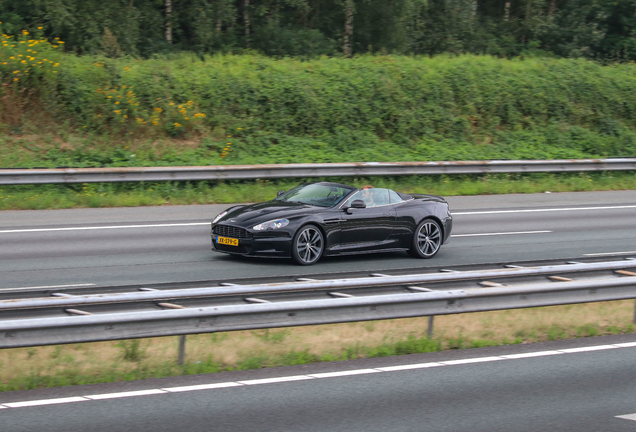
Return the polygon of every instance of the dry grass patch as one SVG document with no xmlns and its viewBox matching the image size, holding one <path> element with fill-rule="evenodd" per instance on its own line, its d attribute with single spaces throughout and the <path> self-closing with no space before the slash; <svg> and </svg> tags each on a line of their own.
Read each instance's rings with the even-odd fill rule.
<svg viewBox="0 0 636 432">
<path fill-rule="evenodd" d="M 426 351 L 519 343 L 630 332 L 634 331 L 633 323 L 634 301 L 622 301 L 441 316 L 436 317 L 434 341 L 426 340 L 427 317 L 252 331 L 231 332 L 188 336 L 186 362 L 183 368 L 177 365 L 178 338 L 174 337 L 0 350 L 0 389 L 9 390 L 112 381 L 283 365 Z"/>
</svg>

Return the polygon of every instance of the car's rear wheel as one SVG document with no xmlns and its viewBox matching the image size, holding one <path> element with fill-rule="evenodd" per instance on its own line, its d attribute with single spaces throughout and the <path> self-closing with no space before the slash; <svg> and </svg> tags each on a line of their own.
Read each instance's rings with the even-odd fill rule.
<svg viewBox="0 0 636 432">
<path fill-rule="evenodd" d="M 442 230 L 438 222 L 432 219 L 424 219 L 418 226 L 414 234 L 409 254 L 414 257 L 427 259 L 433 257 L 439 250 L 443 241 L 442 234 Z"/>
<path fill-rule="evenodd" d="M 308 225 L 301 228 L 295 235 L 292 246 L 292 258 L 297 264 L 304 265 L 311 265 L 318 261 L 324 250 L 324 238 L 319 228 L 313 225 Z"/>
</svg>

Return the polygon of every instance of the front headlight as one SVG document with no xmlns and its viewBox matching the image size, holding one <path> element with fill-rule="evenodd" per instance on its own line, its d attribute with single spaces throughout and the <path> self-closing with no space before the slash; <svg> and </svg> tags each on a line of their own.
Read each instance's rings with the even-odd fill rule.
<svg viewBox="0 0 636 432">
<path fill-rule="evenodd" d="M 223 217 L 229 212 L 225 211 L 216 216 L 212 222 L 213 224 L 215 223 Z"/>
<path fill-rule="evenodd" d="M 284 218 L 282 219 L 278 219 L 265 222 L 260 224 L 253 227 L 253 229 L 258 231 L 262 230 L 273 229 L 278 229 L 286 226 L 289 224 L 289 220 Z"/>
</svg>

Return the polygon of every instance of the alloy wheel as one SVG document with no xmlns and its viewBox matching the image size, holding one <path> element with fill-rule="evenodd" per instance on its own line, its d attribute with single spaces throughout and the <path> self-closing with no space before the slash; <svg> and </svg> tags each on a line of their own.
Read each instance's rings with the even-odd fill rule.
<svg viewBox="0 0 636 432">
<path fill-rule="evenodd" d="M 431 220 L 425 220 L 419 227 L 416 234 L 416 246 L 420 255 L 425 258 L 431 257 L 436 254 L 440 247 L 442 240 L 441 229 L 435 221 Z"/>
<path fill-rule="evenodd" d="M 322 234 L 318 228 L 311 226 L 309 226 L 304 228 L 297 234 L 295 243 L 294 258 L 296 262 L 303 265 L 307 265 L 315 263 L 319 259 L 322 254 L 324 246 L 324 242 Z"/>
</svg>

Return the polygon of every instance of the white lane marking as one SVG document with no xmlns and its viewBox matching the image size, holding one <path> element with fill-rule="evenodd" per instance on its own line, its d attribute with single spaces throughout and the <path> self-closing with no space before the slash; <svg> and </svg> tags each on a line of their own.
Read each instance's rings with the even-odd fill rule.
<svg viewBox="0 0 636 432">
<path fill-rule="evenodd" d="M 299 375 L 297 376 L 292 376 L 272 378 L 264 379 L 260 379 L 241 381 L 236 381 L 240 384 L 247 385 L 254 385 L 274 383 L 283 382 L 297 381 L 301 380 L 316 379 L 312 377 L 307 375 Z"/>
<path fill-rule="evenodd" d="M 92 227 L 47 228 L 29 229 L 0 230 L 0 234 L 5 233 L 43 232 L 56 231 L 90 230 L 109 229 L 120 229 L 143 228 L 170 227 L 193 226 L 210 225 L 210 222 L 200 222 L 198 223 L 173 223 L 159 224 L 137 225 L 106 226 Z M 572 208 L 558 208 L 536 209 L 510 210 L 473 211 L 471 212 L 452 212 L 453 216 L 464 215 L 496 214 L 519 213 L 542 212 L 575 211 L 605 210 L 620 209 L 627 209 L 636 208 L 636 205 L 626 205 L 624 206 L 604 206 L 594 207 Z"/>
<path fill-rule="evenodd" d="M 88 230 L 111 229 L 143 228 L 167 227 L 182 226 L 210 225 L 210 223 L 190 223 L 188 224 L 167 224 L 145 225 L 112 226 L 94 227 L 57 228 L 30 229 L 10 230 L 0 230 L 0 233 L 14 233 L 37 232 L 71 231 L 78 230 Z M 551 233 L 552 231 L 545 230 L 543 231 L 532 231 L 514 232 L 492 233 L 463 234 L 459 235 L 452 235 L 452 237 L 488 236 L 501 235 L 526 234 Z"/>
<path fill-rule="evenodd" d="M 0 291 L 9 291 L 32 290 L 38 289 L 61 288 L 69 288 L 80 287 L 93 286 L 96 284 L 89 283 L 86 283 L 82 284 L 71 284 L 65 285 L 43 286 L 24 287 L 10 288 L 4 288 L 0 289 Z"/>
<path fill-rule="evenodd" d="M 623 252 L 614 252 L 600 253 L 582 254 L 585 256 L 596 256 L 615 255 L 627 255 L 636 254 L 636 251 L 627 251 Z"/>
<path fill-rule="evenodd" d="M 571 353 L 586 352 L 602 350 L 619 348 L 618 346 L 612 345 L 600 345 L 602 346 L 582 347 L 559 350 L 565 353 Z"/>
<path fill-rule="evenodd" d="M 495 356 L 491 357 L 485 357 L 465 359 L 446 361 L 439 362 L 446 365 L 455 365 L 475 363 L 486 362 L 496 361 L 500 360 L 504 360 L 505 359 L 499 356 Z"/>
<path fill-rule="evenodd" d="M 636 421 L 636 413 L 632 414 L 620 415 L 614 417 L 619 418 L 623 419 Z"/>
<path fill-rule="evenodd" d="M 341 371 L 337 372 L 325 373 L 311 374 L 307 376 L 317 378 L 327 378 L 347 376 L 352 375 L 356 375 L 373 373 L 382 372 L 377 369 L 361 369 L 357 370 Z"/>
<path fill-rule="evenodd" d="M 65 398 L 61 398 L 38 400 L 20 402 L 6 403 L 2 404 L 9 408 L 16 408 L 38 406 L 45 405 L 60 404 L 76 402 L 87 401 L 88 399 L 81 397 L 69 397 Z"/>
<path fill-rule="evenodd" d="M 225 382 L 223 383 L 219 383 L 198 385 L 184 386 L 165 388 L 161 388 L 167 392 L 184 392 L 206 390 L 231 387 L 243 386 L 237 382 Z"/>
<path fill-rule="evenodd" d="M 403 365 L 384 367 L 376 368 L 379 370 L 385 372 L 407 370 L 425 368 L 433 367 L 444 366 L 444 364 L 436 362 L 430 362 L 428 363 L 413 364 L 407 365 Z"/>
<path fill-rule="evenodd" d="M 609 206 L 593 207 L 571 208 L 558 208 L 536 209 L 512 210 L 501 210 L 483 211 L 461 212 L 452 212 L 452 216 L 461 215 L 469 215 L 492 214 L 522 213 L 543 212 L 575 211 L 605 210 L 616 209 L 627 209 L 636 208 L 636 205 L 626 205 L 624 206 Z"/>
<path fill-rule="evenodd" d="M 90 395 L 84 396 L 85 398 L 93 400 L 99 400 L 119 398 L 129 397 L 150 395 L 168 393 L 164 390 L 158 389 L 151 389 L 149 390 L 132 391 L 126 392 L 113 393 Z"/>
<path fill-rule="evenodd" d="M 401 365 L 377 368 L 364 369 L 282 377 L 275 378 L 251 380 L 187 386 L 103 394 L 41 400 L 5 403 L 0 405 L 0 409 L 5 408 L 17 408 L 95 400 L 112 399 L 126 397 L 152 395 L 179 392 L 216 389 L 261 384 L 306 380 L 311 380 L 315 378 L 330 378 L 375 373 L 389 372 L 425 368 L 451 366 L 487 362 L 564 354 L 569 354 L 618 348 L 625 348 L 636 347 L 636 342 L 623 343 L 576 348 L 505 355 L 483 357 L 406 365 Z M 636 420 L 635 414 L 629 414 L 624 416 L 615 416 L 621 418 L 628 418 L 632 420 Z"/>
<path fill-rule="evenodd" d="M 210 225 L 210 222 L 202 222 L 200 223 L 184 223 L 162 224 L 134 225 L 107 226 L 89 227 L 80 227 L 58 228 L 49 228 L 27 229 L 5 230 L 0 230 L 0 233 L 14 233 L 37 232 L 69 231 L 82 230 L 90 230 L 113 229 L 147 228 L 166 227 L 176 227 L 191 226 Z"/>
<path fill-rule="evenodd" d="M 614 344 L 617 346 L 621 348 L 632 347 L 636 347 L 636 342 L 631 342 L 627 343 L 622 343 Z"/>
<path fill-rule="evenodd" d="M 508 235 L 513 235 L 532 234 L 547 233 L 551 233 L 554 231 L 545 230 L 540 231 L 532 231 L 512 232 L 490 233 L 463 234 L 455 235 L 451 235 L 452 238 L 461 237 L 487 236 Z"/>
<path fill-rule="evenodd" d="M 564 354 L 564 352 L 560 351 L 541 351 L 537 352 L 523 353 L 517 354 L 505 355 L 501 356 L 505 359 L 516 359 L 536 357 L 545 356 Z"/>
</svg>

